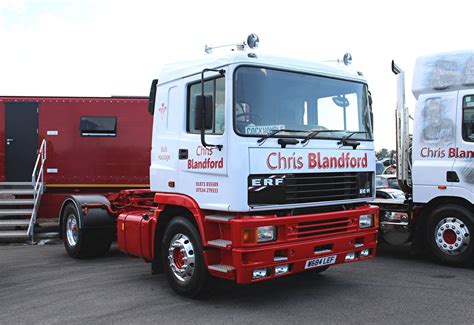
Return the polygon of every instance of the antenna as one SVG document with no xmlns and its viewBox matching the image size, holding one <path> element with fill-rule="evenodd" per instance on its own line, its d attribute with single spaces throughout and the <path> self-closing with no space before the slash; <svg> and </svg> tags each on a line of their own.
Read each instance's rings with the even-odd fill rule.
<svg viewBox="0 0 474 325">
<path fill-rule="evenodd" d="M 259 38 L 256 34 L 252 33 L 247 37 L 247 41 L 244 41 L 240 43 L 236 43 L 224 45 L 215 46 L 211 47 L 212 46 L 205 45 L 205 53 L 210 54 L 214 49 L 228 47 L 235 47 L 235 50 L 242 51 L 244 51 L 247 47 L 251 49 L 255 49 L 258 48 L 260 42 Z"/>
</svg>

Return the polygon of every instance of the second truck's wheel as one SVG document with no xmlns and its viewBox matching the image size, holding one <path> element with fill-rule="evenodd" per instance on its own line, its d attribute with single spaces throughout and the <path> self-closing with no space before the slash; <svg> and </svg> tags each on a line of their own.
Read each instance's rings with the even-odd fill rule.
<svg viewBox="0 0 474 325">
<path fill-rule="evenodd" d="M 75 258 L 99 256 L 104 254 L 108 251 L 113 240 L 113 231 L 108 229 L 80 229 L 79 224 L 79 214 L 75 205 L 70 203 L 63 209 L 62 220 L 62 232 L 64 245 L 67 252 L 70 256 Z"/>
<path fill-rule="evenodd" d="M 472 211 L 462 206 L 451 204 L 438 207 L 434 210 L 428 223 L 427 232 L 427 236 L 428 246 L 433 256 L 441 263 L 452 265 L 469 265 L 473 263 L 474 255 L 474 240 L 471 240 L 471 236 L 474 235 L 474 219 Z"/>
<path fill-rule="evenodd" d="M 187 219 L 183 217 L 176 217 L 171 220 L 166 229 L 163 239 L 162 253 L 163 263 L 169 284 L 175 292 L 186 297 L 195 298 L 201 295 L 208 287 L 209 275 L 206 269 L 203 256 L 203 248 L 201 242 L 200 236 L 195 226 Z"/>
</svg>

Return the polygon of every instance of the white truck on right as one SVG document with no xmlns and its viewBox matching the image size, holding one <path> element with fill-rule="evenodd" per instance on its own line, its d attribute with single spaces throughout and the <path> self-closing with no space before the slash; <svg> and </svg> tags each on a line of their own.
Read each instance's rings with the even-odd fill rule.
<svg viewBox="0 0 474 325">
<path fill-rule="evenodd" d="M 399 184 L 406 196 L 406 200 L 376 200 L 380 208 L 380 235 L 384 241 L 394 245 L 400 245 L 411 242 L 414 252 L 428 251 L 440 263 L 454 265 L 472 265 L 474 259 L 474 220 L 474 51 L 464 51 L 425 56 L 417 59 L 413 78 L 412 91 L 417 101 L 413 122 L 413 135 L 409 134 L 409 121 L 411 117 L 405 104 L 404 71 L 392 61 L 392 70 L 397 76 L 397 106 L 396 113 L 397 145 L 397 176 Z"/>
</svg>

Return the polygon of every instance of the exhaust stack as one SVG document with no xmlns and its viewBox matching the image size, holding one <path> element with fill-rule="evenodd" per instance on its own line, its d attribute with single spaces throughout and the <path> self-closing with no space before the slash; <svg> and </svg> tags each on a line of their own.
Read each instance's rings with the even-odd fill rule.
<svg viewBox="0 0 474 325">
<path fill-rule="evenodd" d="M 409 132 L 409 114 L 408 109 L 405 104 L 405 84 L 404 71 L 392 60 L 391 68 L 394 74 L 397 75 L 397 97 L 396 120 L 396 136 L 397 158 L 397 178 L 401 189 L 406 193 L 411 193 L 412 188 L 411 169 L 411 144 Z"/>
</svg>

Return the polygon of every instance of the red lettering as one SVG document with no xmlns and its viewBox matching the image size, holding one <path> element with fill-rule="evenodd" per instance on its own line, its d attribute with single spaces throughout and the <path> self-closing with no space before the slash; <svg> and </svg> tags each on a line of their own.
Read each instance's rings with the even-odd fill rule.
<svg viewBox="0 0 474 325">
<path fill-rule="evenodd" d="M 267 158 L 267 167 L 272 170 L 278 169 L 277 168 L 277 166 L 271 164 L 271 158 L 277 155 L 277 153 L 275 152 L 273 152 L 269 154 Z"/>
<path fill-rule="evenodd" d="M 368 157 L 367 153 L 365 153 L 363 158 L 362 159 L 362 166 L 363 168 L 367 168 L 368 166 Z"/>
<path fill-rule="evenodd" d="M 297 164 L 296 168 L 298 169 L 302 169 L 303 167 L 303 157 L 298 157 L 297 160 Z"/>
<path fill-rule="evenodd" d="M 357 166 L 357 159 L 353 157 L 350 159 L 350 165 L 353 169 L 354 168 Z"/>
<path fill-rule="evenodd" d="M 317 164 L 316 159 L 316 155 L 313 153 L 309 153 L 308 156 L 308 168 L 312 169 L 316 168 Z"/>
<path fill-rule="evenodd" d="M 285 157 L 280 154 L 282 153 L 278 153 L 278 160 L 279 162 L 278 169 L 281 169 L 283 165 L 285 167 L 283 167 L 284 169 L 288 168 L 287 165 Z"/>
</svg>

